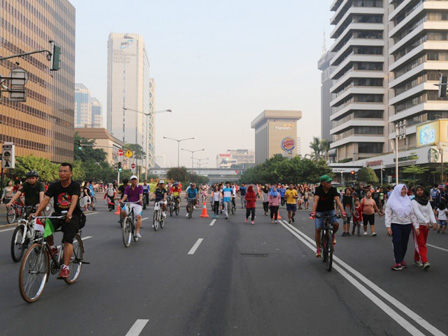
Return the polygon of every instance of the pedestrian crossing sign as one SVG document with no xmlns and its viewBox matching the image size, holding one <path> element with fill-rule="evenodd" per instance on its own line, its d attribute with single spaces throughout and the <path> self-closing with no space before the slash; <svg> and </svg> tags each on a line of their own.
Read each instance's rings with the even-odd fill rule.
<svg viewBox="0 0 448 336">
<path fill-rule="evenodd" d="M 133 152 L 129 150 L 127 150 L 125 154 L 126 157 L 131 158 L 133 156 Z"/>
</svg>

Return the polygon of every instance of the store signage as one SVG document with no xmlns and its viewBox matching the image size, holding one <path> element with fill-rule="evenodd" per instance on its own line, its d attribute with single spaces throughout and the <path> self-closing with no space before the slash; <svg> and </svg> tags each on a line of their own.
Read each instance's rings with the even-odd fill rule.
<svg viewBox="0 0 448 336">
<path fill-rule="evenodd" d="M 295 146 L 295 140 L 291 137 L 285 137 L 281 142 L 281 147 L 283 151 L 287 152 L 291 152 L 294 150 Z"/>
</svg>

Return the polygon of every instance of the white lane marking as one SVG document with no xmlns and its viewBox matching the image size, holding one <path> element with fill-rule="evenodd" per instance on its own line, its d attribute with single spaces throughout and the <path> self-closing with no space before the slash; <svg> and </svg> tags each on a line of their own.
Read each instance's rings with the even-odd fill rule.
<svg viewBox="0 0 448 336">
<path fill-rule="evenodd" d="M 213 219 L 211 223 L 210 222 L 210 226 L 213 226 L 215 224 L 216 220 L 217 219 Z"/>
<path fill-rule="evenodd" d="M 202 243 L 203 239 L 204 238 L 199 238 L 193 246 L 188 253 L 188 255 L 193 255 L 196 251 L 201 243 Z"/>
<path fill-rule="evenodd" d="M 374 291 L 409 317 L 432 334 L 438 336 L 447 335 L 430 324 L 420 316 L 414 312 L 376 285 L 360 273 L 344 262 L 339 257 L 334 256 L 334 263 L 335 269 L 345 277 L 345 275 L 341 272 L 346 272 L 341 267 L 341 266 L 345 267 L 347 271 L 351 272 L 355 276 L 362 281 Z M 306 245 L 313 251 L 315 250 L 315 241 L 296 228 L 286 223 L 286 221 L 280 221 L 283 226 Z M 381 308 L 385 313 L 392 314 L 388 311 L 391 310 L 394 314 L 398 314 L 394 310 L 385 304 L 371 292 L 366 289 L 369 294 L 367 295 L 365 291 L 361 291 L 360 287 L 365 287 L 355 279 L 352 280 L 357 284 L 354 286 Z M 417 328 L 415 332 L 410 332 L 406 326 L 409 323 L 405 320 L 405 324 L 402 324 L 395 316 L 395 318 L 399 324 L 413 335 L 423 335 Z M 381 304 L 386 306 L 389 310 L 387 311 L 370 297 L 369 295 L 371 295 L 377 299 Z M 354 283 L 346 277 L 347 280 L 354 284 Z M 336 261 L 340 265 L 335 264 Z M 347 274 L 350 278 L 352 276 Z M 415 329 L 411 324 L 410 326 Z"/>
<path fill-rule="evenodd" d="M 11 228 L 5 229 L 4 230 L 0 230 L 0 233 L 3 232 L 11 231 L 15 229 L 15 227 Z"/>
<path fill-rule="evenodd" d="M 140 334 L 145 327 L 146 325 L 149 321 L 148 319 L 138 319 L 131 328 L 126 335 L 127 336 L 136 336 L 140 335 Z"/>
<path fill-rule="evenodd" d="M 429 246 L 433 248 L 438 249 L 443 251 L 448 252 L 448 249 L 445 249 L 434 245 L 430 244 L 427 243 L 427 246 Z"/>
<path fill-rule="evenodd" d="M 150 217 L 144 217 L 146 218 L 142 218 L 142 221 L 146 220 Z"/>
<path fill-rule="evenodd" d="M 83 241 L 89 239 L 93 237 L 91 236 L 87 236 L 82 238 Z"/>
<path fill-rule="evenodd" d="M 93 212 L 85 214 L 86 216 L 95 215 L 93 214 L 97 214 L 100 212 Z"/>
</svg>

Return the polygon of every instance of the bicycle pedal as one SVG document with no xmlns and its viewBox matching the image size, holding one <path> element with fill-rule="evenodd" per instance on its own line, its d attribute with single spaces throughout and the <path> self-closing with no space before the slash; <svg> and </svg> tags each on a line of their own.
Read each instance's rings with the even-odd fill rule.
<svg viewBox="0 0 448 336">
<path fill-rule="evenodd" d="M 81 261 L 81 264 L 90 264 L 90 262 L 85 261 Z"/>
</svg>

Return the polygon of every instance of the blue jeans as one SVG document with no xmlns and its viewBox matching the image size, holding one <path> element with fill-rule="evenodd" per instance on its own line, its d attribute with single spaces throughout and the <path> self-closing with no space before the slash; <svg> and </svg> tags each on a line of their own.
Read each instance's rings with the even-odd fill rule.
<svg viewBox="0 0 448 336">
<path fill-rule="evenodd" d="M 330 215 L 330 223 L 335 224 L 339 224 L 338 218 L 336 216 L 336 211 L 334 210 L 332 210 L 330 211 L 317 212 L 316 215 L 321 218 L 317 218 L 316 216 L 315 221 L 315 229 L 322 229 L 324 226 L 324 217 L 328 215 L 329 217 Z"/>
<path fill-rule="evenodd" d="M 392 235 L 392 239 L 394 252 L 395 262 L 400 264 L 404 259 L 407 249 L 408 242 L 412 227 L 412 224 L 391 224 Z"/>
</svg>

